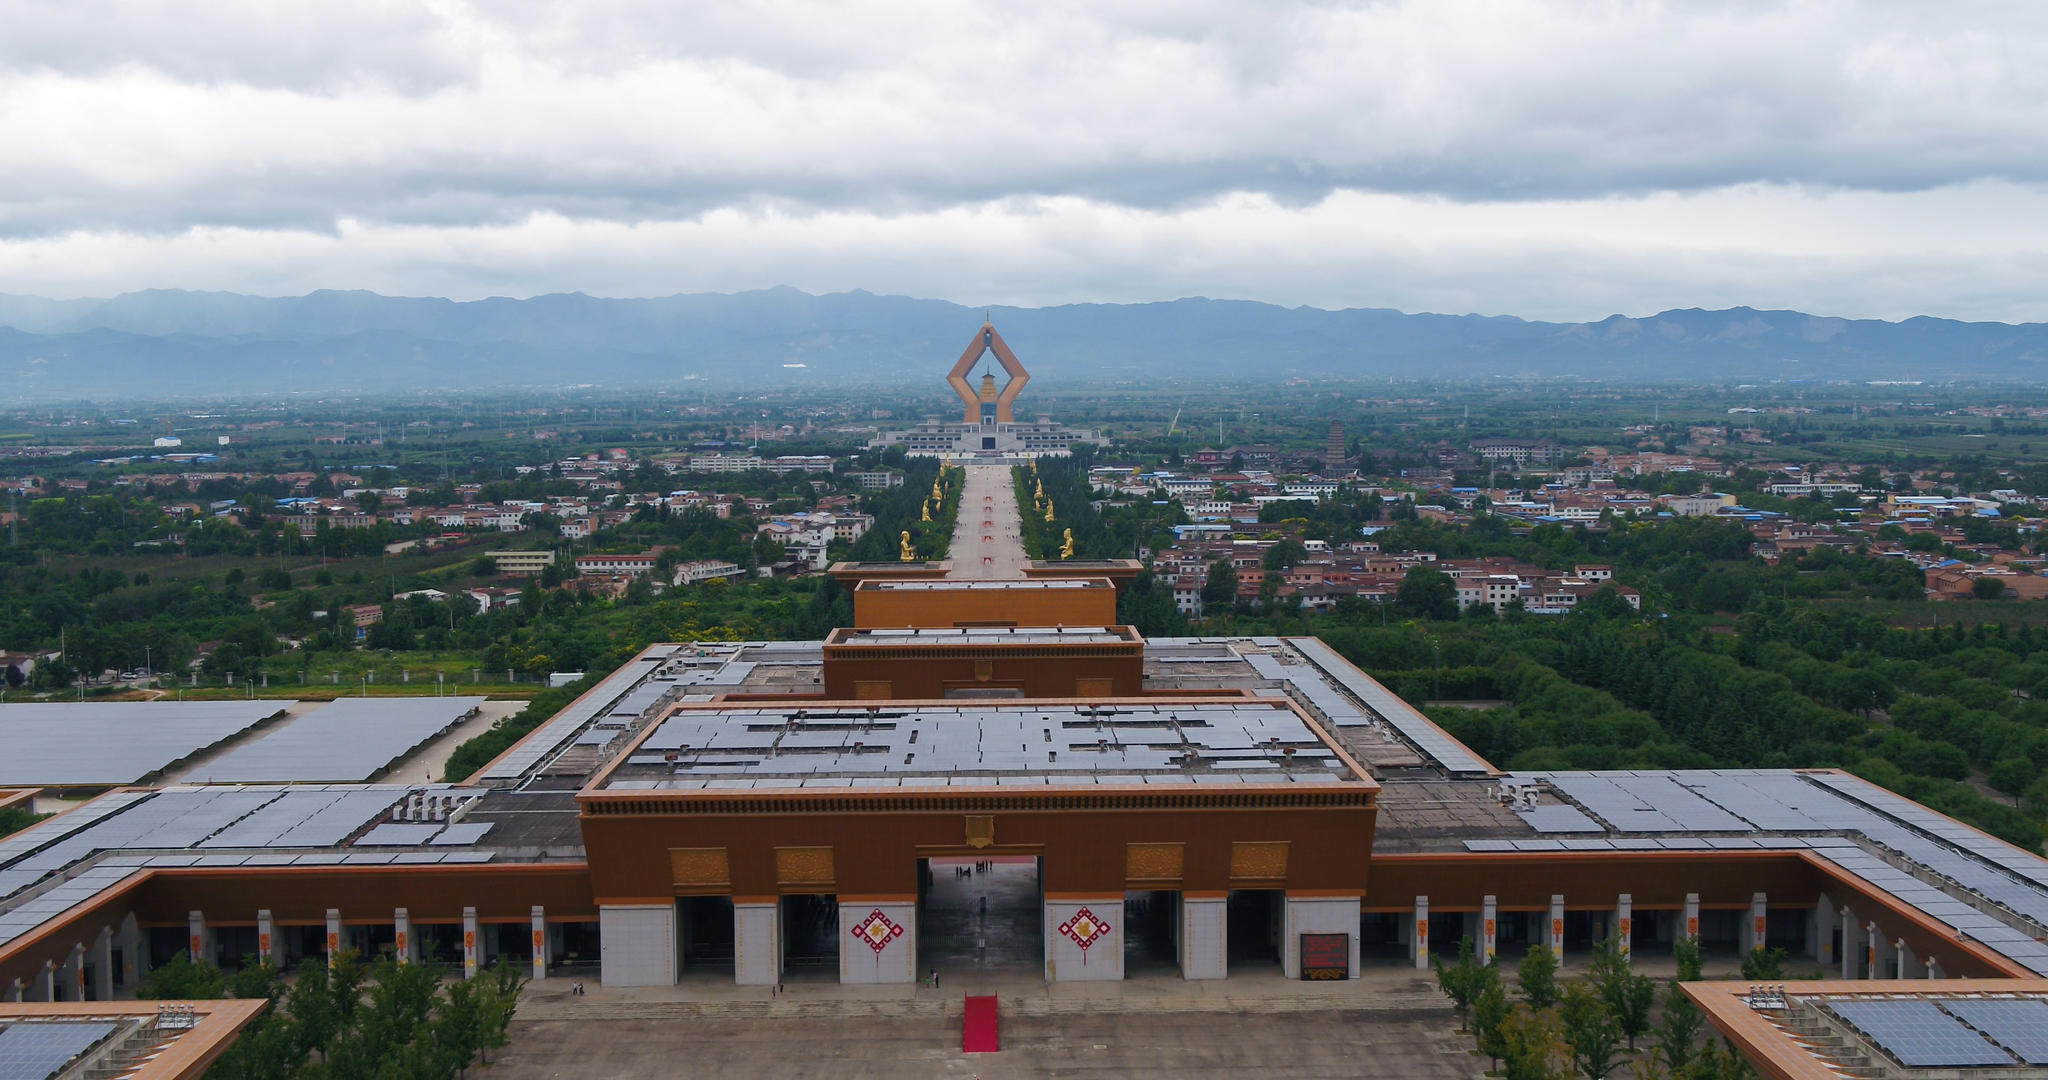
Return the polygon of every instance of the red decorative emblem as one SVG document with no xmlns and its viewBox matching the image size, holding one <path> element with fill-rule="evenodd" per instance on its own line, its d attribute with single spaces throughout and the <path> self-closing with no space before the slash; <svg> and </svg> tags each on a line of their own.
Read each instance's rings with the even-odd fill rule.
<svg viewBox="0 0 2048 1080">
<path fill-rule="evenodd" d="M 891 920 L 878 909 L 850 929 L 852 936 L 869 946 L 874 953 L 879 954 L 885 950 L 891 942 L 903 935 L 904 928 Z"/>
<path fill-rule="evenodd" d="M 1090 909 L 1084 906 L 1065 922 L 1059 925 L 1058 932 L 1075 943 L 1082 953 L 1084 965 L 1087 961 L 1087 950 L 1095 943 L 1107 935 L 1112 928 L 1110 924 L 1094 915 Z"/>
</svg>

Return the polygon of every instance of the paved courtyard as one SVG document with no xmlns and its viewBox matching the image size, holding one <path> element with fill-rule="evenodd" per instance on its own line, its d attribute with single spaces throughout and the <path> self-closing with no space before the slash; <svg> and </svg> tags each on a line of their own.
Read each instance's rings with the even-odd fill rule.
<svg viewBox="0 0 2048 1080">
<path fill-rule="evenodd" d="M 865 1016 L 836 1019 L 720 1019 L 515 1022 L 512 1042 L 481 1075 L 508 1080 L 579 1077 L 634 1078 L 702 1077 L 902 1080 L 907 1077 L 1010 1078 L 1039 1077 L 1335 1077 L 1384 1076 L 1426 1080 L 1480 1077 L 1485 1062 L 1469 1052 L 1470 1038 L 1456 1034 L 1448 1013 L 1375 1011 L 1256 1014 L 1126 1012 L 1003 1018 L 1001 1053 L 969 1055 L 960 1052 L 960 1017 Z"/>
</svg>

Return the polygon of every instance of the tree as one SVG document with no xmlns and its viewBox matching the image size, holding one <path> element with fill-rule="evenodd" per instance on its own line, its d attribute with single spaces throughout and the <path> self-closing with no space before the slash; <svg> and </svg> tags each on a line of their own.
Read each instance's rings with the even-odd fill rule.
<svg viewBox="0 0 2048 1080">
<path fill-rule="evenodd" d="M 356 495 L 355 500 L 361 512 L 365 515 L 375 515 L 382 507 L 382 496 L 376 492 L 368 491 L 362 491 Z"/>
<path fill-rule="evenodd" d="M 1540 1010 L 1548 1007 L 1558 1000 L 1557 972 L 1558 960 L 1547 945 L 1531 944 L 1518 966 L 1518 984 L 1522 997 L 1532 1008 Z"/>
<path fill-rule="evenodd" d="M 1499 1025 L 1501 1074 L 1504 1080 L 1562 1080 L 1570 1074 L 1571 1052 L 1558 1033 L 1557 1017 L 1550 1010 L 1538 1011 L 1522 1005 L 1515 1007 Z"/>
<path fill-rule="evenodd" d="M 1462 1031 L 1471 1007 L 1485 987 L 1484 971 L 1490 966 L 1478 960 L 1473 939 L 1469 935 L 1461 938 L 1454 963 L 1446 964 L 1441 957 L 1432 957 L 1441 990 L 1452 999 Z"/>
<path fill-rule="evenodd" d="M 1504 1051 L 1502 1026 L 1512 1011 L 1497 966 L 1488 963 L 1483 970 L 1488 973 L 1481 988 L 1474 1001 L 1473 1014 L 1473 1027 L 1478 1047 L 1496 1065 Z"/>
<path fill-rule="evenodd" d="M 1988 771 L 1988 782 L 1995 790 L 2017 799 L 2034 783 L 2039 771 L 2031 760 L 2023 756 L 2014 755 L 2002 758 L 1994 763 Z"/>
<path fill-rule="evenodd" d="M 1999 579 L 1992 577 L 1978 577 L 1972 585 L 1972 594 L 1976 599 L 1985 600 L 1995 600 L 2002 599 L 2005 594 L 2005 587 Z"/>
<path fill-rule="evenodd" d="M 218 999 L 224 996 L 228 985 L 226 978 L 219 968 L 204 960 L 193 961 L 188 952 L 180 950 L 168 963 L 151 969 L 138 987 L 136 995 L 139 999 L 172 1000 Z"/>
<path fill-rule="evenodd" d="M 1655 980 L 1633 971 L 1614 940 L 1608 940 L 1598 947 L 1589 977 L 1627 1041 L 1628 1050 L 1635 1050 L 1637 1037 L 1648 1031 L 1656 993 Z"/>
<path fill-rule="evenodd" d="M 1564 1039 L 1570 1047 L 1574 1062 L 1580 1071 L 1593 1080 L 1603 1080 L 1611 1069 L 1622 1037 L 1621 1029 L 1598 991 L 1586 981 L 1574 979 L 1566 984 L 1560 998 L 1559 1011 Z"/>
<path fill-rule="evenodd" d="M 1287 538 L 1279 541 L 1265 551 L 1263 558 L 1263 567 L 1269 571 L 1283 571 L 1292 567 L 1307 557 L 1307 549 L 1300 541 L 1292 538 Z"/>
<path fill-rule="evenodd" d="M 1455 618 L 1457 613 L 1456 587 L 1454 581 L 1440 570 L 1424 565 L 1417 565 L 1409 568 L 1396 592 L 1395 603 L 1412 616 L 1429 619 Z"/>
<path fill-rule="evenodd" d="M 1756 981 L 1778 981 L 1784 978 L 1783 963 L 1787 955 L 1787 950 L 1781 947 L 1751 949 L 1742 961 L 1741 970 L 1744 978 Z"/>
<path fill-rule="evenodd" d="M 1681 1075 L 1696 1055 L 1699 1035 L 1703 1025 L 1703 1015 L 1681 988 L 1679 981 L 1675 980 L 1667 986 L 1662 998 L 1663 1011 L 1654 1031 L 1654 1044 L 1674 1075 Z"/>
<path fill-rule="evenodd" d="M 1237 575 L 1228 557 L 1217 559 L 1211 566 L 1200 595 L 1206 610 L 1221 608 L 1234 604 L 1237 590 Z"/>
</svg>

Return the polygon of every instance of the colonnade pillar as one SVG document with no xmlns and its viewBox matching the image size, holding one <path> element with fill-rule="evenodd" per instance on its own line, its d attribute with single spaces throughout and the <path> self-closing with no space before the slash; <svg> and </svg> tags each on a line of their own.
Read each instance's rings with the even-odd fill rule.
<svg viewBox="0 0 2048 1080">
<path fill-rule="evenodd" d="M 1834 961 L 1834 934 L 1837 923 L 1837 915 L 1831 900 L 1822 893 L 1809 919 L 1809 931 L 1812 937 L 1810 952 L 1823 966 Z"/>
<path fill-rule="evenodd" d="M 1682 933 L 1685 939 L 1697 943 L 1699 939 L 1700 898 L 1698 893 L 1687 893 L 1684 899 Z"/>
<path fill-rule="evenodd" d="M 1497 949 L 1498 906 L 1496 895 L 1489 894 L 1483 897 L 1481 913 L 1482 923 L 1482 938 L 1479 957 L 1482 962 L 1492 962 L 1496 955 Z"/>
<path fill-rule="evenodd" d="M 326 963 L 330 970 L 335 966 L 342 947 L 342 927 L 341 914 L 337 908 L 327 908 L 325 914 Z"/>
<path fill-rule="evenodd" d="M 1414 925 L 1411 937 L 1412 965 L 1417 969 L 1427 969 L 1429 965 L 1429 902 L 1427 895 L 1415 897 L 1413 920 Z"/>
<path fill-rule="evenodd" d="M 530 914 L 531 920 L 532 959 L 531 978 L 535 980 L 544 980 L 547 976 L 549 957 L 548 938 L 544 907 L 540 905 L 532 905 Z M 846 943 L 842 942 L 841 947 L 843 951 Z"/>
<path fill-rule="evenodd" d="M 145 952 L 145 941 L 136 918 L 132 912 L 123 917 L 118 932 L 122 955 L 121 986 L 134 988 L 148 969 L 148 958 Z"/>
<path fill-rule="evenodd" d="M 1184 980 L 1220 979 L 1227 977 L 1228 925 L 1226 896 L 1202 897 L 1184 896 L 1181 905 L 1180 965 Z"/>
<path fill-rule="evenodd" d="M 1911 947 L 1905 939 L 1901 937 L 1893 942 L 1894 953 L 1896 960 L 1896 978 L 1903 980 L 1909 978 L 1909 966 L 1913 959 Z"/>
<path fill-rule="evenodd" d="M 101 1001 L 112 1000 L 114 992 L 113 951 L 113 932 L 111 927 L 103 926 L 93 943 L 94 999 Z"/>
<path fill-rule="evenodd" d="M 274 918 L 270 909 L 259 909 L 257 913 L 257 927 L 258 953 L 264 962 L 279 967 L 277 952 L 280 944 L 275 934 Z"/>
<path fill-rule="evenodd" d="M 763 901 L 734 902 L 734 932 L 735 984 L 740 985 L 774 985 L 781 981 L 782 951 L 779 898 Z M 1048 939 L 1053 936 L 1048 927 Z"/>
<path fill-rule="evenodd" d="M 189 959 L 196 963 L 208 958 L 206 921 L 203 912 L 196 910 L 188 911 L 188 937 L 187 950 Z"/>
<path fill-rule="evenodd" d="M 1752 897 L 1745 934 L 1747 951 L 1754 952 L 1765 948 L 1768 940 L 1768 914 L 1767 895 L 1763 892 L 1755 892 Z"/>
<path fill-rule="evenodd" d="M 1564 898 L 1562 894 L 1553 894 L 1550 899 L 1550 904 L 1545 933 L 1546 941 L 1554 958 L 1562 961 L 1564 950 Z"/>
<path fill-rule="evenodd" d="M 80 943 L 74 945 L 61 966 L 60 970 L 63 993 L 68 1001 L 84 1001 L 85 979 L 85 945 Z"/>
<path fill-rule="evenodd" d="M 1842 930 L 1841 955 L 1841 977 L 1846 980 L 1854 978 L 1857 964 L 1860 958 L 1861 946 L 1857 939 L 1862 932 L 1862 928 L 1852 910 L 1845 905 L 1840 910 Z"/>
<path fill-rule="evenodd" d="M 1632 908 L 1632 893 L 1623 893 L 1618 897 L 1615 915 L 1615 927 L 1614 936 L 1616 953 L 1623 963 L 1629 963 L 1632 959 L 1632 939 L 1633 931 Z"/>
<path fill-rule="evenodd" d="M 464 977 L 468 979 L 476 976 L 479 970 L 478 918 L 476 907 L 463 907 L 462 914 L 464 966 Z"/>
<path fill-rule="evenodd" d="M 410 926 L 409 909 L 397 906 L 394 910 L 394 951 L 396 962 L 401 965 L 410 965 L 416 961 L 417 953 L 416 945 Z"/>
</svg>

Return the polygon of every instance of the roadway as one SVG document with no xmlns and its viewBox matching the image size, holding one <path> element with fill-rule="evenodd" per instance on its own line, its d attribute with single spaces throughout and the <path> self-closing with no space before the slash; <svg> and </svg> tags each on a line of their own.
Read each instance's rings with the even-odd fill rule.
<svg viewBox="0 0 2048 1080">
<path fill-rule="evenodd" d="M 1016 580 L 1024 577 L 1023 569 L 1027 559 L 1021 540 L 1021 522 L 1009 465 L 969 464 L 963 466 L 966 477 L 948 557 L 954 565 L 947 577 L 959 580 Z"/>
</svg>

